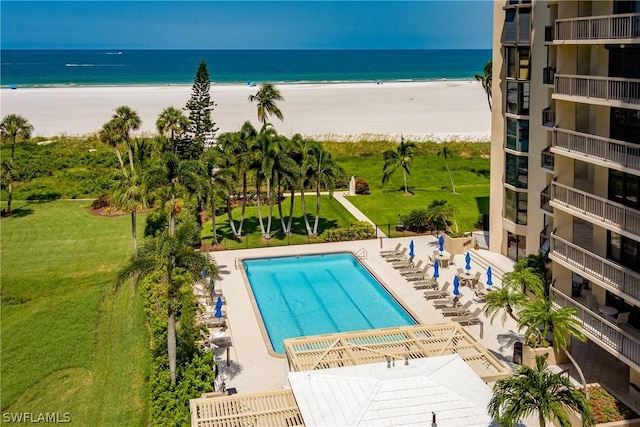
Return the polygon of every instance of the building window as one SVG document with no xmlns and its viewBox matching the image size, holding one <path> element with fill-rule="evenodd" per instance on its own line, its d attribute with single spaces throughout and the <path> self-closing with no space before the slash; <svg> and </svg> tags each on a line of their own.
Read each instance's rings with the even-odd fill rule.
<svg viewBox="0 0 640 427">
<path fill-rule="evenodd" d="M 518 224 L 527 225 L 527 200 L 528 194 L 524 192 L 517 192 L 510 189 L 505 189 L 505 218 L 510 221 Z"/>
<path fill-rule="evenodd" d="M 510 153 L 506 153 L 506 183 L 517 188 L 527 188 L 528 184 L 528 157 L 515 155 Z"/>
<path fill-rule="evenodd" d="M 506 73 L 506 77 L 508 78 L 520 80 L 529 80 L 530 58 L 530 47 L 505 47 L 505 54 L 506 58 L 505 63 L 507 68 Z"/>
<path fill-rule="evenodd" d="M 614 170 L 609 170 L 609 178 L 608 199 L 615 202 L 619 203 L 634 209 L 640 209 L 640 202 L 639 198 L 640 192 L 640 177 Z"/>
<path fill-rule="evenodd" d="M 610 138 L 637 144 L 640 144 L 640 110 L 635 110 L 613 107 L 611 108 L 610 123 Z"/>
<path fill-rule="evenodd" d="M 531 11 L 530 7 L 518 7 L 516 8 L 510 8 L 505 11 L 505 20 L 504 43 L 529 44 L 531 36 Z"/>
<path fill-rule="evenodd" d="M 517 260 L 518 258 L 526 256 L 526 236 L 517 235 L 509 232 L 507 232 L 507 243 L 508 241 L 507 250 L 507 256 L 512 259 Z"/>
<path fill-rule="evenodd" d="M 633 271 L 640 273 L 640 243 L 630 238 L 623 236 L 612 231 L 608 231 L 608 258 Z"/>
<path fill-rule="evenodd" d="M 507 143 L 506 148 L 522 152 L 528 152 L 529 132 L 529 120 L 520 120 L 507 117 Z"/>
<path fill-rule="evenodd" d="M 507 99 L 506 112 L 511 114 L 522 115 L 529 115 L 530 84 L 511 81 L 507 81 Z"/>
</svg>

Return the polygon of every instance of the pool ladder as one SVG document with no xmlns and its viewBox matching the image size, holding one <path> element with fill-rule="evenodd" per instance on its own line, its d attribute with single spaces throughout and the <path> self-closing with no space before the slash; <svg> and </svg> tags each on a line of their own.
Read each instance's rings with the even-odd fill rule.
<svg viewBox="0 0 640 427">
<path fill-rule="evenodd" d="M 356 252 L 356 257 L 359 259 L 367 259 L 367 252 L 363 247 Z"/>
<path fill-rule="evenodd" d="M 240 270 L 244 269 L 244 265 L 241 258 L 235 258 L 234 262 L 235 268 L 236 270 Z"/>
</svg>

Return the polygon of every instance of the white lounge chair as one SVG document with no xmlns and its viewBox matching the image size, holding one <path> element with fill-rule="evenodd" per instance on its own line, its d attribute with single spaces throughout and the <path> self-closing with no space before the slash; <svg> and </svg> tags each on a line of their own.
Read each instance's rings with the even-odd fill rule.
<svg viewBox="0 0 640 427">
<path fill-rule="evenodd" d="M 446 298 L 439 299 L 432 301 L 433 304 L 435 308 L 439 309 L 445 307 L 451 307 L 457 305 L 457 298 L 451 296 L 447 296 Z"/>
<path fill-rule="evenodd" d="M 399 253 L 394 255 L 386 256 L 383 258 L 388 262 L 395 262 L 404 261 L 408 259 L 406 256 L 407 248 L 403 248 Z"/>
<path fill-rule="evenodd" d="M 412 282 L 413 287 L 417 290 L 430 289 L 437 289 L 438 285 L 437 281 L 435 279 L 431 278 L 431 279 Z"/>
<path fill-rule="evenodd" d="M 384 250 L 380 251 L 380 255 L 383 257 L 400 253 L 402 244 L 400 243 L 398 243 L 395 248 L 396 249 L 388 250 Z"/>
<path fill-rule="evenodd" d="M 479 315 L 480 315 L 482 310 L 479 307 L 475 309 L 473 313 L 462 316 L 453 317 L 451 320 L 459 323 L 462 325 L 469 325 L 473 324 L 478 323 L 480 322 Z"/>
<path fill-rule="evenodd" d="M 438 299 L 447 297 L 449 294 L 451 285 L 450 282 L 445 282 L 445 283 L 442 288 L 443 289 L 438 290 L 426 291 L 423 294 L 426 299 Z"/>
<path fill-rule="evenodd" d="M 464 305 L 455 307 L 449 307 L 441 308 L 441 312 L 442 312 L 444 316 L 463 316 L 471 313 L 469 309 L 470 308 L 472 303 L 471 301 L 467 301 Z"/>
</svg>

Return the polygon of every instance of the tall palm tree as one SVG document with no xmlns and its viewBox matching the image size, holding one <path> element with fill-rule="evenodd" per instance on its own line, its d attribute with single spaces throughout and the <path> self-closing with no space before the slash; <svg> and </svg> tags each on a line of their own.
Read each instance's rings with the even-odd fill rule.
<svg viewBox="0 0 640 427">
<path fill-rule="evenodd" d="M 17 172 L 14 165 L 15 151 L 15 147 L 17 142 L 26 140 L 30 138 L 33 127 L 26 118 L 16 114 L 11 114 L 4 117 L 0 125 L 0 133 L 3 143 L 7 142 L 11 144 L 11 155 L 9 164 L 12 174 L 6 176 L 12 176 L 8 183 L 8 201 L 7 212 L 11 212 L 13 181 L 17 175 Z"/>
<path fill-rule="evenodd" d="M 137 255 L 137 210 L 147 207 L 147 188 L 143 178 L 137 171 L 131 172 L 127 169 L 123 169 L 118 180 L 116 182 L 116 186 L 111 197 L 111 201 L 115 207 L 122 211 L 126 211 L 130 212 L 131 220 L 132 245 L 134 259 Z"/>
<path fill-rule="evenodd" d="M 306 159 L 311 173 L 311 184 L 315 187 L 316 193 L 316 202 L 315 219 L 312 234 L 318 236 L 318 231 L 321 203 L 321 189 L 324 187 L 331 195 L 335 185 L 336 178 L 340 176 L 340 168 L 333 160 L 330 154 L 326 151 L 318 144 L 311 144 L 309 154 Z"/>
<path fill-rule="evenodd" d="M 133 146 L 131 140 L 131 131 L 139 129 L 141 124 L 141 120 L 138 114 L 128 106 L 120 106 L 115 110 L 115 114 L 111 117 L 115 126 L 120 130 L 120 134 L 126 143 L 128 151 L 131 171 L 133 172 L 134 168 L 134 161 Z"/>
<path fill-rule="evenodd" d="M 390 178 L 397 169 L 401 168 L 403 172 L 404 193 L 408 195 L 407 181 L 407 177 L 413 164 L 414 156 L 414 152 L 417 148 L 416 144 L 412 142 L 405 142 L 401 136 L 401 141 L 396 150 L 388 150 L 383 153 L 383 157 L 385 161 L 383 168 L 382 185 L 388 182 Z"/>
<path fill-rule="evenodd" d="M 175 138 L 188 130 L 189 124 L 189 118 L 183 114 L 182 111 L 174 107 L 167 107 L 160 114 L 156 122 L 156 127 L 159 133 L 163 135 L 169 133 L 170 143 L 171 141 L 171 151 L 175 154 L 177 154 L 177 150 Z"/>
<path fill-rule="evenodd" d="M 269 123 L 265 123 L 262 127 L 256 138 L 255 150 L 260 156 L 256 166 L 258 166 L 256 172 L 256 182 L 258 217 L 262 235 L 266 239 L 270 238 L 273 208 L 273 194 L 274 172 L 278 157 L 280 154 L 280 146 L 275 129 Z M 267 224 L 265 228 L 261 210 L 261 187 L 264 179 L 267 194 L 268 212 Z"/>
<path fill-rule="evenodd" d="M 193 221 L 185 221 L 178 225 L 173 234 L 168 230 L 164 230 L 159 236 L 147 239 L 141 249 L 137 258 L 132 258 L 119 274 L 118 281 L 119 285 L 131 277 L 136 283 L 153 272 L 158 270 L 164 272 L 164 280 L 167 284 L 167 295 L 168 299 L 167 310 L 167 353 L 169 361 L 170 376 L 172 385 L 176 385 L 176 314 L 177 302 L 180 296 L 180 286 L 175 279 L 177 275 L 188 275 L 194 282 L 205 268 L 213 277 L 218 273 L 215 265 L 211 263 L 207 255 L 193 250 L 193 244 L 198 237 L 198 228 Z"/>
<path fill-rule="evenodd" d="M 487 101 L 491 112 L 492 108 L 491 98 L 492 96 L 492 60 L 490 60 L 483 66 L 483 74 L 475 74 L 475 79 L 480 82 L 487 96 Z"/>
<path fill-rule="evenodd" d="M 122 155 L 118 147 L 124 138 L 122 134 L 122 130 L 112 119 L 110 121 L 104 124 L 101 129 L 99 133 L 99 139 L 104 143 L 114 148 L 121 170 L 124 171 L 125 166 L 123 160 Z"/>
<path fill-rule="evenodd" d="M 455 187 L 450 170 L 448 164 L 448 158 L 452 157 L 452 153 L 445 144 L 443 147 L 437 154 L 438 156 L 442 156 L 444 159 L 445 165 L 448 175 L 450 179 L 452 190 L 452 194 L 456 194 Z"/>
<path fill-rule="evenodd" d="M 264 125 L 266 124 L 268 116 L 274 116 L 283 122 L 284 116 L 275 101 L 285 101 L 278 89 L 272 83 L 263 83 L 255 95 L 249 95 L 248 100 L 251 102 L 256 102 L 257 108 L 257 116 L 259 121 Z"/>
<path fill-rule="evenodd" d="M 536 368 L 531 368 L 525 365 L 519 365 L 511 375 L 501 380 L 497 381 L 493 388 L 493 396 L 488 405 L 488 413 L 504 427 L 516 426 L 524 417 L 537 415 L 540 427 L 545 427 L 548 421 L 563 427 L 571 426 L 567 410 L 573 410 L 581 414 L 583 426 L 594 426 L 594 419 L 587 398 L 573 385 L 569 379 L 548 370 L 546 359 L 542 356 L 536 356 Z"/>
</svg>

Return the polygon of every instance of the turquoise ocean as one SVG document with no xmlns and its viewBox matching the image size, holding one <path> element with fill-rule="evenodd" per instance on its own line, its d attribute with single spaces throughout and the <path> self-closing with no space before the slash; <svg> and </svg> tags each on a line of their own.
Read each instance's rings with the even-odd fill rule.
<svg viewBox="0 0 640 427">
<path fill-rule="evenodd" d="M 449 79 L 472 79 L 475 74 L 481 73 L 484 65 L 491 57 L 491 50 L 246 50 L 1 50 L 0 86 L 35 87 L 75 86 L 166 85 L 192 83 L 199 62 L 203 60 L 207 62 L 212 82 L 219 84 L 245 84 L 249 82 L 298 83 L 381 81 L 423 81 Z"/>
</svg>

